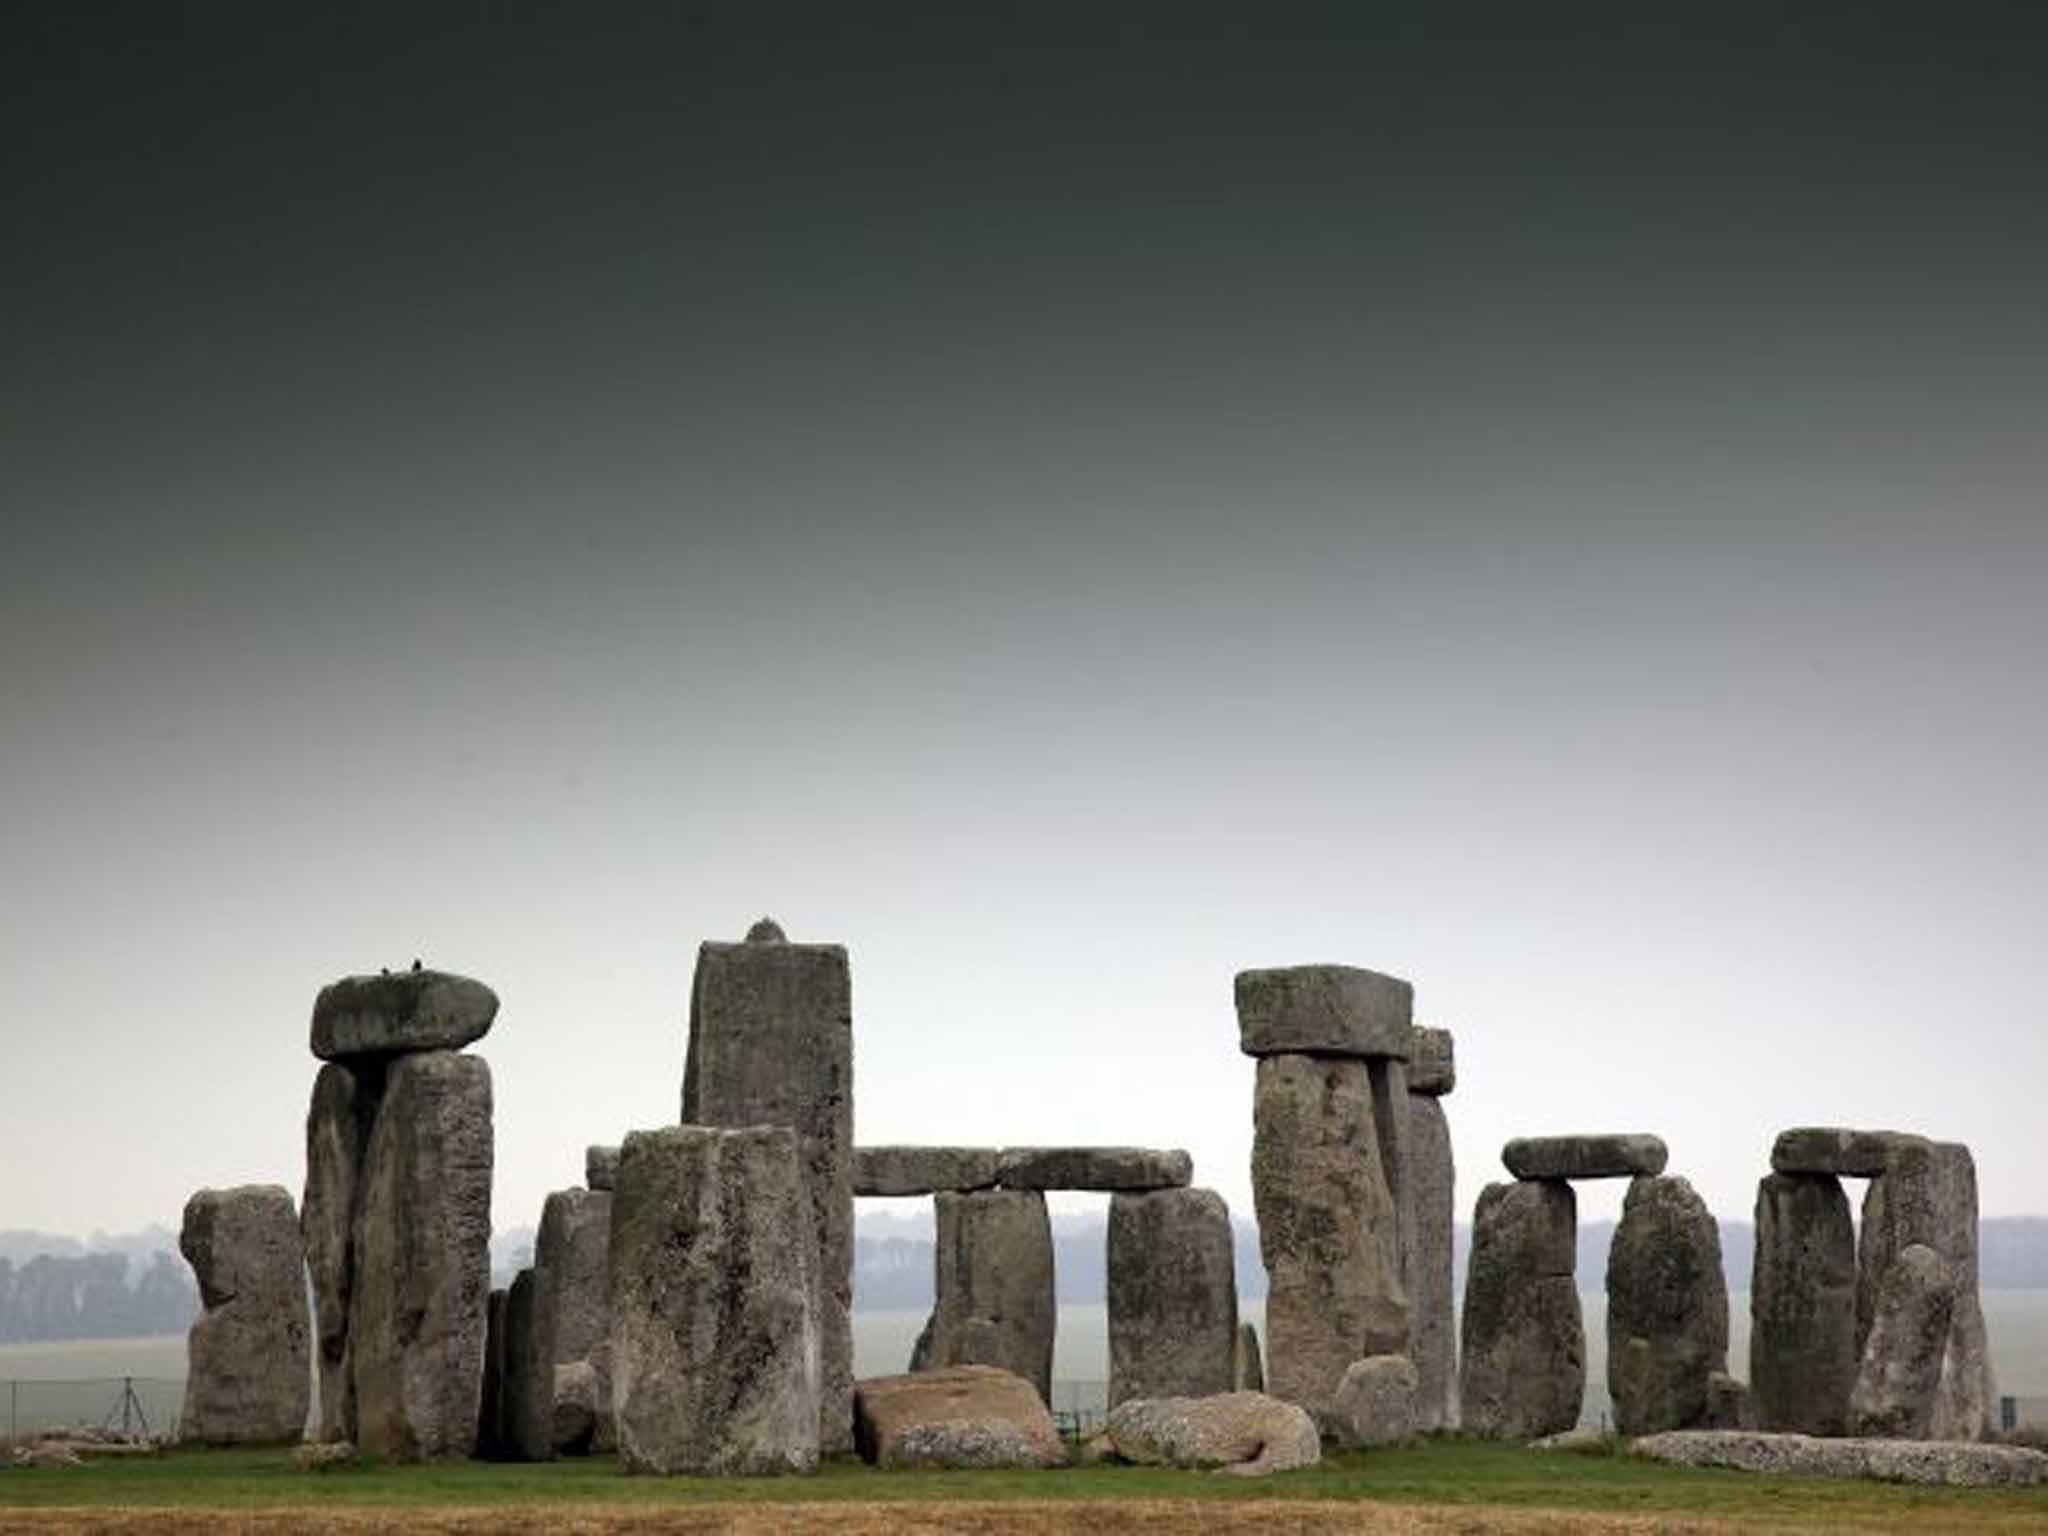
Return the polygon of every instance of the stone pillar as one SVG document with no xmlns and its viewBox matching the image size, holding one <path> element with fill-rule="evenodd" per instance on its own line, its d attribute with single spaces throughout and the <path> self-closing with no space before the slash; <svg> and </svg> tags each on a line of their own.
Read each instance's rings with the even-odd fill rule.
<svg viewBox="0 0 2048 1536">
<path fill-rule="evenodd" d="M 1265 1379 L 1262 1347 L 1256 1326 L 1248 1320 L 1242 1320 L 1238 1326 L 1233 1356 L 1233 1391 L 1264 1393 Z"/>
<path fill-rule="evenodd" d="M 395 1460 L 471 1456 L 477 1443 L 487 1325 L 493 1148 L 491 1077 L 483 1059 L 449 1050 L 400 1056 L 389 1070 L 362 1174 L 348 1343 L 357 1422 L 354 1439 L 364 1454 Z"/>
<path fill-rule="evenodd" d="M 1846 1433 L 1850 1395 L 1857 1372 L 1855 1234 L 1840 1181 L 1831 1175 L 1772 1173 L 1760 1181 L 1756 1207 L 1750 1366 L 1751 1409 L 1757 1428 L 1836 1436 Z"/>
<path fill-rule="evenodd" d="M 853 1245 L 853 1090 L 850 973 L 844 946 L 789 943 L 773 920 L 762 919 L 740 944 L 708 942 L 701 945 L 693 988 L 681 1117 L 684 1124 L 731 1128 L 783 1124 L 798 1133 L 819 1253 L 816 1274 L 822 1355 L 820 1446 L 827 1456 L 852 1449 L 851 1285 Z"/>
<path fill-rule="evenodd" d="M 503 1320 L 504 1344 L 501 1411 L 506 1455 L 519 1461 L 540 1461 L 552 1457 L 551 1428 L 553 1380 L 540 1325 L 536 1271 L 530 1267 L 519 1271 L 508 1291 Z"/>
<path fill-rule="evenodd" d="M 479 1262 L 487 1285 L 491 1143 L 489 1071 L 480 1058 L 454 1054 L 490 1030 L 499 1004 L 491 989 L 469 978 L 415 967 L 409 972 L 347 977 L 322 989 L 312 1010 L 311 1049 L 325 1064 L 315 1082 L 307 1123 L 307 1175 L 301 1225 L 317 1317 L 322 1438 L 355 1440 L 382 1456 L 463 1455 L 474 1449 L 482 1422 L 482 1351 L 487 1328 L 487 1291 L 474 1283 Z M 408 1093 L 448 1119 L 424 1131 L 384 1122 L 390 1082 L 409 1061 L 426 1058 L 466 1065 L 407 1069 Z M 360 1405 L 365 1347 L 381 1376 L 381 1421 L 364 1434 Z M 384 1331 L 366 1346 L 363 1289 L 372 1280 L 379 1293 L 367 1321 Z M 407 1426 L 408 1402 L 431 1405 L 436 1427 Z M 378 1147 L 407 1167 L 386 1166 L 374 1193 L 369 1175 Z M 394 1385 L 389 1370 L 403 1358 L 405 1382 Z M 365 1242 L 373 1235 L 378 1244 L 374 1276 Z M 410 1099 L 400 1118 L 420 1108 Z M 452 1379 L 427 1380 L 444 1369 Z"/>
<path fill-rule="evenodd" d="M 612 1393 L 621 1457 L 628 1472 L 741 1476 L 814 1471 L 819 1458 L 820 1366 L 815 1222 L 797 1134 L 786 1126 L 723 1130 L 684 1126 L 630 1134 L 622 1147 L 613 1199 L 610 1248 Z"/>
<path fill-rule="evenodd" d="M 1576 1426 L 1583 1401 L 1585 1366 L 1583 1322 L 1576 1285 L 1576 1200 L 1569 1184 L 1557 1178 L 1487 1185 L 1475 1209 L 1460 1346 L 1460 1415 L 1462 1428 L 1475 1435 L 1522 1440 L 1562 1432 Z"/>
<path fill-rule="evenodd" d="M 1378 1062 L 1407 1059 L 1412 1041 L 1412 988 L 1404 981 L 1352 967 L 1311 966 L 1240 972 L 1235 985 L 1241 1050 L 1257 1059 L 1252 1176 L 1262 1253 L 1268 1272 L 1266 1376 L 1269 1390 L 1331 1425 L 1337 1387 L 1352 1360 L 1409 1349 L 1409 1301 L 1402 1279 L 1401 1206 L 1387 1162 L 1406 1163 L 1401 1131 L 1410 1111 L 1404 1075 Z M 1387 1103 L 1383 1133 L 1375 1097 Z"/>
<path fill-rule="evenodd" d="M 936 1193 L 935 1307 L 912 1369 L 978 1364 L 1002 1367 L 1030 1381 L 1049 1405 L 1057 1317 L 1052 1240 L 1044 1193 L 1028 1189 Z"/>
<path fill-rule="evenodd" d="M 1616 1431 L 1630 1437 L 1706 1425 L 1711 1377 L 1725 1372 L 1729 1325 L 1728 1299 L 1717 1222 L 1686 1179 L 1669 1175 L 1633 1179 L 1610 1248 L 1607 1271 L 1607 1374 Z"/>
<path fill-rule="evenodd" d="M 1112 1195 L 1107 1232 L 1108 1407 L 1130 1398 L 1209 1396 L 1232 1391 L 1238 1323 L 1230 1219 L 1226 1203 L 1211 1190 L 1171 1189 Z"/>
<path fill-rule="evenodd" d="M 1926 1439 L 1930 1436 L 1957 1289 L 1955 1270 L 1931 1248 L 1915 1242 L 1900 1250 L 1885 1272 L 1850 1400 L 1850 1432 L 1856 1436 L 1885 1439 Z"/>
<path fill-rule="evenodd" d="M 304 1435 L 310 1404 L 310 1327 L 304 1282 L 304 1254 L 290 1193 L 278 1186 L 246 1186 L 227 1190 L 201 1189 L 185 1206 L 179 1246 L 197 1276 L 204 1311 L 188 1332 L 188 1375 L 178 1438 L 186 1444 L 255 1445 L 298 1442 Z"/>
<path fill-rule="evenodd" d="M 1408 1073 L 1410 1104 L 1406 1178 L 1413 1210 L 1414 1237 L 1404 1278 L 1410 1301 L 1410 1355 L 1417 1369 L 1416 1427 L 1421 1433 L 1447 1427 L 1454 1423 L 1457 1385 L 1457 1333 L 1454 1285 L 1455 1168 L 1443 1099 L 1455 1086 L 1454 1042 L 1449 1030 L 1418 1027 Z"/>
<path fill-rule="evenodd" d="M 487 1303 L 486 1346 L 476 1454 L 483 1460 L 505 1460 L 511 1453 L 505 1430 L 506 1317 L 509 1295 L 507 1288 L 491 1290 Z"/>
<path fill-rule="evenodd" d="M 594 1376 L 592 1404 L 553 1391 L 549 1446 L 554 1453 L 581 1454 L 609 1448 L 614 1442 L 610 1404 L 609 1247 L 612 1199 L 610 1192 L 574 1188 L 551 1194 L 545 1203 L 534 1251 L 538 1314 L 545 1358 L 554 1374 L 585 1365 Z"/>
</svg>

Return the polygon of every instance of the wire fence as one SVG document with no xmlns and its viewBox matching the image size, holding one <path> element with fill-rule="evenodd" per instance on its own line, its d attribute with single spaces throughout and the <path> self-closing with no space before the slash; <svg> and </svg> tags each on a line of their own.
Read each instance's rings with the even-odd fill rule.
<svg viewBox="0 0 2048 1536">
<path fill-rule="evenodd" d="M 1052 1384 L 1051 1410 L 1055 1425 L 1064 1439 L 1076 1445 L 1102 1428 L 1107 1414 L 1107 1383 L 1103 1381 L 1071 1380 L 1055 1380 Z"/>
<path fill-rule="evenodd" d="M 184 1379 L 123 1376 L 79 1379 L 0 1379 L 0 1429 L 11 1442 L 54 1430 L 95 1430 L 126 1435 L 175 1437 L 185 1389 Z"/>
</svg>

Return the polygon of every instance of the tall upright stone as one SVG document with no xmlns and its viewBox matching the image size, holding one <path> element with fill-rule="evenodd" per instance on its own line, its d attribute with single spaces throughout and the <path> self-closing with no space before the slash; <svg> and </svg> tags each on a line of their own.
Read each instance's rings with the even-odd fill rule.
<svg viewBox="0 0 2048 1536">
<path fill-rule="evenodd" d="M 1487 1185 L 1475 1208 L 1460 1345 L 1460 1416 L 1463 1429 L 1480 1436 L 1523 1440 L 1564 1431 L 1577 1424 L 1585 1389 L 1585 1340 L 1576 1280 L 1576 1199 L 1570 1185 L 1558 1179 Z"/>
<path fill-rule="evenodd" d="M 1883 1142 L 1887 1154 L 1883 1171 L 1872 1179 L 1866 1191 L 1858 1256 L 1857 1341 L 1859 1357 L 1865 1353 L 1887 1275 L 1899 1256 L 1911 1245 L 1926 1246 L 1943 1260 L 1951 1276 L 1953 1294 L 1940 1378 L 1926 1432 L 1937 1438 L 1975 1440 L 1990 1435 L 1996 1396 L 1982 1309 L 1978 1239 L 1979 1207 L 1974 1161 L 1967 1146 L 1893 1134 Z"/>
<path fill-rule="evenodd" d="M 1898 1252 L 1885 1274 L 1850 1400 L 1850 1430 L 1857 1436 L 1885 1439 L 1929 1439 L 1956 1293 L 1956 1270 L 1929 1247 L 1915 1243 Z"/>
<path fill-rule="evenodd" d="M 1057 1318 L 1053 1246 L 1044 1193 L 1036 1190 L 992 1190 L 936 1194 L 935 1305 L 912 1370 L 962 1365 L 995 1365 L 1029 1380 L 1049 1406 Z"/>
<path fill-rule="evenodd" d="M 1756 1428 L 1827 1436 L 1846 1434 L 1850 1397 L 1857 1373 L 1855 1232 L 1840 1181 L 1832 1175 L 1772 1173 L 1760 1181 L 1755 1213 L 1755 1251 L 1751 1293 L 1750 1390 Z"/>
<path fill-rule="evenodd" d="M 185 1206 L 179 1247 L 195 1271 L 204 1310 L 189 1331 L 186 1391 L 179 1430 L 181 1440 L 191 1444 L 254 1445 L 296 1442 L 304 1435 L 310 1403 L 310 1325 L 304 1281 L 303 1246 L 290 1194 L 279 1186 L 245 1186 L 227 1190 L 202 1189 Z"/>
<path fill-rule="evenodd" d="M 398 1057 L 388 1071 L 362 1171 L 354 1238 L 355 1259 L 348 1341 L 356 1414 L 356 1442 L 366 1454 L 397 1460 L 472 1455 L 477 1441 L 487 1327 L 491 1182 L 493 1158 L 491 1078 L 481 1057 L 437 1050 Z"/>
<path fill-rule="evenodd" d="M 684 1124 L 731 1128 L 762 1125 L 790 1126 L 798 1135 L 818 1254 L 814 1272 L 822 1355 L 819 1444 L 827 1456 L 852 1449 L 852 1353 L 850 1321 L 853 1243 L 853 1078 L 850 971 L 842 945 L 791 943 L 771 920 L 762 919 L 739 944 L 707 942 L 701 946 L 695 975 L 681 1112 Z"/>
<path fill-rule="evenodd" d="M 1107 1313 L 1109 1348 L 1108 1407 L 1130 1398 L 1209 1395 L 1233 1391 L 1238 1322 L 1231 1225 L 1227 1205 L 1214 1191 L 1188 1188 L 1112 1195 L 1107 1228 Z"/>
<path fill-rule="evenodd" d="M 1268 1392 L 1302 1407 L 1321 1422 L 1328 1421 L 1344 1371 L 1354 1359 L 1404 1351 L 1408 1344 L 1408 1301 L 1400 1279 L 1397 1209 L 1383 1170 L 1367 1065 L 1362 1059 L 1285 1054 L 1259 1058 L 1255 1094 L 1252 1178 L 1262 1254 L 1268 1273 L 1266 1372 Z"/>
<path fill-rule="evenodd" d="M 520 1461 L 544 1461 L 553 1456 L 551 1427 L 553 1386 L 553 1373 L 541 1327 L 536 1270 L 530 1267 L 519 1270 L 508 1290 L 503 1319 L 503 1361 L 501 1383 L 501 1421 L 506 1455 Z"/>
<path fill-rule="evenodd" d="M 1455 1167 L 1446 1115 L 1441 1099 L 1455 1084 L 1452 1035 L 1445 1029 L 1416 1028 L 1416 1053 L 1409 1064 L 1410 1108 L 1406 1182 L 1410 1186 L 1413 1209 L 1414 1239 L 1405 1278 L 1410 1300 L 1410 1355 L 1417 1369 L 1416 1428 L 1424 1432 L 1450 1426 L 1456 1417 L 1457 1345 L 1454 1280 Z"/>
<path fill-rule="evenodd" d="M 819 1455 L 820 1379 L 815 1223 L 797 1134 L 785 1125 L 726 1130 L 684 1126 L 630 1134 L 623 1143 L 613 1199 L 610 1248 L 612 1392 L 621 1457 L 628 1471 L 673 1475 L 754 1475 L 815 1470 Z"/>
<path fill-rule="evenodd" d="M 609 1250 L 612 1194 L 575 1187 L 548 1195 L 534 1245 L 537 1314 L 542 1353 L 550 1373 L 550 1412 L 547 1432 L 549 1453 L 580 1454 L 609 1447 L 613 1440 L 610 1401 Z M 556 1373 L 579 1364 L 588 1366 L 594 1377 L 595 1406 L 592 1410 L 552 1389 Z"/>
<path fill-rule="evenodd" d="M 1710 1378 L 1725 1371 L 1729 1329 L 1728 1299 L 1718 1228 L 1711 1212 L 1684 1177 L 1641 1176 L 1632 1181 L 1609 1251 L 1607 1274 L 1607 1372 L 1616 1430 L 1630 1437 L 1704 1425 L 1708 1418 Z"/>
<path fill-rule="evenodd" d="M 384 1079 L 383 1062 L 373 1059 L 350 1065 L 334 1062 L 323 1065 L 315 1080 L 306 1128 L 307 1168 L 301 1216 L 303 1245 L 312 1285 L 316 1324 L 321 1438 L 329 1441 L 354 1439 L 355 1418 L 348 1345 L 355 1267 L 355 1233 L 360 1175 Z"/>
</svg>

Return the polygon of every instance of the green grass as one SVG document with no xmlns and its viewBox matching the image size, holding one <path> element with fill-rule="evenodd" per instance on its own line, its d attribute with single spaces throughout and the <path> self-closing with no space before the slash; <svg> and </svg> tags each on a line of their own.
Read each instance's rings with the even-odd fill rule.
<svg viewBox="0 0 2048 1536">
<path fill-rule="evenodd" d="M 1020 1501 L 1055 1499 L 1369 1499 L 1383 1502 L 1782 1522 L 2048 1527 L 2048 1490 L 1950 1490 L 1799 1479 L 1768 1479 L 1735 1472 L 1674 1468 L 1619 1455 L 1540 1453 L 1510 1446 L 1446 1439 L 1402 1449 L 1335 1453 L 1316 1468 L 1265 1479 L 1243 1479 L 1151 1468 L 1105 1466 L 1046 1473 L 884 1473 L 851 1461 L 831 1464 L 814 1477 L 717 1480 L 626 1477 L 610 1461 L 566 1461 L 542 1465 L 499 1465 L 469 1462 L 411 1466 L 362 1465 L 315 1473 L 295 1472 L 283 1451 L 175 1451 L 159 1457 L 95 1461 L 78 1468 L 10 1469 L 0 1473 L 0 1510 L 77 1508 L 192 1509 L 489 1507 L 664 1506 L 847 1502 Z"/>
</svg>

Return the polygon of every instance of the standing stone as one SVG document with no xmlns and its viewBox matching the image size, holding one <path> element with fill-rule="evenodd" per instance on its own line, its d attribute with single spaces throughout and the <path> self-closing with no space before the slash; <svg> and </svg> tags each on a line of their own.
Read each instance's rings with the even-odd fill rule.
<svg viewBox="0 0 2048 1536">
<path fill-rule="evenodd" d="M 1476 1203 L 1459 1353 L 1461 1427 L 1477 1436 L 1528 1439 L 1570 1430 L 1578 1421 L 1584 1393 L 1585 1341 L 1576 1281 L 1576 1200 L 1570 1186 L 1559 1180 L 1487 1185 Z"/>
<path fill-rule="evenodd" d="M 1410 1093 L 1435 1097 L 1445 1096 L 1454 1091 L 1456 1080 L 1454 1035 L 1449 1029 L 1417 1025 L 1413 1031 L 1408 1068 L 1408 1084 Z"/>
<path fill-rule="evenodd" d="M 1238 1326 L 1233 1354 L 1233 1392 L 1264 1393 L 1265 1377 L 1260 1339 L 1255 1323 L 1244 1319 Z"/>
<path fill-rule="evenodd" d="M 1409 1270 L 1411 1319 L 1410 1355 L 1418 1371 L 1416 1426 L 1422 1433 L 1450 1426 L 1455 1416 L 1457 1342 L 1454 1279 L 1455 1168 L 1446 1114 L 1438 1096 L 1411 1093 L 1408 1175 L 1414 1205 L 1415 1243 Z"/>
<path fill-rule="evenodd" d="M 935 1307 L 915 1369 L 977 1364 L 1001 1367 L 1029 1381 L 1049 1405 L 1057 1317 L 1053 1246 L 1044 1194 L 1036 1190 L 957 1192 L 936 1195 Z"/>
<path fill-rule="evenodd" d="M 542 1461 L 552 1458 L 552 1368 L 547 1359 L 540 1321 L 536 1272 L 532 1268 L 520 1269 L 508 1291 L 503 1327 L 505 1355 L 501 1387 L 504 1439 L 507 1455 L 519 1461 Z"/>
<path fill-rule="evenodd" d="M 577 1188 L 553 1193 L 546 1200 L 533 1251 L 540 1354 L 550 1371 L 584 1365 L 595 1375 L 594 1402 L 602 1405 L 591 1422 L 569 1414 L 567 1427 L 551 1433 L 550 1450 L 559 1453 L 580 1453 L 611 1441 L 610 1406 L 609 1245 L 613 1195 Z"/>
<path fill-rule="evenodd" d="M 1381 1165 L 1395 1209 L 1395 1238 L 1400 1280 L 1404 1297 L 1408 1300 L 1408 1336 L 1401 1353 L 1413 1355 L 1417 1322 L 1415 1305 L 1416 1212 L 1410 1162 L 1411 1100 L 1407 1085 L 1405 1061 L 1384 1056 L 1367 1061 L 1368 1080 L 1372 1091 L 1374 1128 L 1379 1145 Z"/>
<path fill-rule="evenodd" d="M 1751 1409 L 1758 1429 L 1794 1431 L 1814 1435 L 1840 1435 L 1846 1432 L 1850 1394 L 1857 1374 L 1855 1235 L 1842 1185 L 1832 1175 L 1770 1174 L 1760 1181 L 1756 1207 L 1750 1367 Z"/>
<path fill-rule="evenodd" d="M 354 1239 L 355 1263 L 348 1342 L 357 1419 L 355 1441 L 364 1454 L 394 1460 L 471 1455 L 475 1449 L 486 1342 L 492 1166 L 492 1090 L 488 1065 L 476 1056 L 434 1051 L 400 1057 L 391 1063 L 364 1162 Z"/>
<path fill-rule="evenodd" d="M 383 1063 L 367 1059 L 354 1065 L 328 1063 L 319 1070 L 312 1093 L 306 1128 L 307 1169 L 301 1217 L 303 1244 L 311 1280 L 317 1333 L 321 1438 L 328 1441 L 353 1440 L 356 1428 L 348 1343 L 355 1269 L 355 1235 L 361 1172 L 376 1108 L 383 1091 Z"/>
<path fill-rule="evenodd" d="M 204 1310 L 188 1335 L 188 1373 L 179 1433 L 183 1443 L 215 1445 L 254 1445 L 296 1442 L 303 1438 L 310 1405 L 310 1327 L 304 1283 L 304 1253 L 290 1193 L 278 1186 L 246 1186 L 227 1190 L 201 1190 L 190 1198 L 184 1211 L 180 1248 L 196 1274 Z"/>
<path fill-rule="evenodd" d="M 1201 1396 L 1232 1391 L 1238 1321 L 1229 1212 L 1221 1196 L 1204 1189 L 1176 1189 L 1145 1193 L 1118 1193 L 1111 1198 L 1107 1232 L 1107 1304 L 1109 1355 L 1108 1407 L 1133 1397 Z"/>
<path fill-rule="evenodd" d="M 501 1288 L 490 1291 L 487 1304 L 486 1343 L 477 1445 L 477 1457 L 486 1460 L 503 1460 L 511 1453 L 505 1434 L 506 1313 L 509 1297 L 508 1289 Z"/>
<path fill-rule="evenodd" d="M 1609 1251 L 1607 1274 L 1607 1371 L 1616 1431 L 1630 1437 L 1702 1425 L 1708 1417 L 1711 1377 L 1725 1371 L 1729 1326 L 1728 1300 L 1717 1222 L 1687 1180 L 1676 1176 L 1638 1177 L 1631 1184 Z"/>
<path fill-rule="evenodd" d="M 1859 1357 L 1867 1346 L 1884 1281 L 1897 1255 L 1916 1243 L 1931 1248 L 1952 1270 L 1954 1296 L 1939 1388 L 1928 1433 L 1938 1439 L 1978 1440 L 1991 1435 L 1996 1394 L 1981 1303 L 1978 1239 L 1978 1196 L 1973 1157 L 1964 1144 L 1931 1142 L 1919 1137 L 1893 1136 L 1885 1170 L 1871 1182 L 1864 1200 L 1857 1297 L 1857 1333 Z"/>
<path fill-rule="evenodd" d="M 622 1460 L 628 1471 L 674 1475 L 750 1475 L 814 1471 L 819 1457 L 820 1381 L 815 1222 L 797 1134 L 785 1126 L 724 1130 L 685 1126 L 630 1134 L 623 1145 L 612 1209 L 610 1254 L 612 1399 Z"/>
<path fill-rule="evenodd" d="M 1266 1379 L 1271 1392 L 1326 1421 L 1343 1374 L 1353 1360 L 1408 1348 L 1408 1300 L 1401 1286 L 1396 1204 L 1383 1170 L 1367 1064 L 1363 1060 L 1287 1054 L 1261 1057 L 1257 1063 L 1252 1178 L 1262 1254 L 1268 1276 Z"/>
<path fill-rule="evenodd" d="M 789 1126 L 798 1134 L 816 1234 L 818 1261 L 814 1268 L 823 1368 L 819 1443 L 826 1456 L 852 1449 L 852 1434 L 853 1080 L 850 974 L 844 946 L 789 943 L 771 920 L 762 919 L 741 944 L 707 942 L 701 945 L 693 988 L 681 1118 L 685 1124 L 732 1128 L 765 1125 Z"/>
<path fill-rule="evenodd" d="M 1370 1357 L 1351 1363 L 1340 1382 L 1334 1409 L 1338 1444 L 1353 1447 L 1370 1447 L 1399 1444 L 1411 1439 L 1415 1430 L 1415 1412 L 1419 1377 L 1413 1362 L 1401 1354 Z"/>
<path fill-rule="evenodd" d="M 617 1146 L 591 1145 L 586 1150 L 584 1184 L 589 1190 L 610 1193 L 615 1185 L 620 1150 Z"/>
<path fill-rule="evenodd" d="M 1931 1428 L 1956 1289 L 1956 1277 L 1950 1265 L 1929 1247 L 1914 1243 L 1899 1253 L 1885 1275 L 1850 1402 L 1850 1432 L 1856 1436 L 1876 1438 L 1926 1439 Z"/>
</svg>

